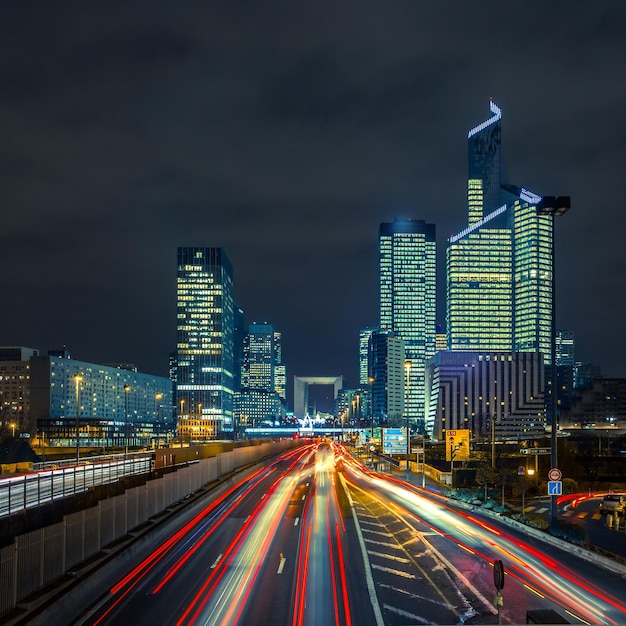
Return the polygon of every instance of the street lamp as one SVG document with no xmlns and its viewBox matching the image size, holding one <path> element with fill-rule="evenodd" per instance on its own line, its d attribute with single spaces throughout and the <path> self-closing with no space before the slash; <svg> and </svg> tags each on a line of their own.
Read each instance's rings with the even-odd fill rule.
<svg viewBox="0 0 626 626">
<path fill-rule="evenodd" d="M 128 454 L 128 397 L 131 387 L 127 384 L 124 385 L 125 399 L 125 418 L 124 425 L 125 423 L 124 435 L 125 447 L 124 456 L 125 460 Z"/>
<path fill-rule="evenodd" d="M 551 374 L 552 381 L 551 390 L 551 468 L 558 468 L 557 448 L 558 410 L 557 387 L 556 340 L 556 288 L 555 265 L 555 217 L 564 215 L 571 206 L 570 196 L 544 196 L 536 205 L 537 215 L 549 215 L 551 219 L 552 249 L 551 294 Z M 550 498 L 551 502 L 551 523 L 556 522 L 557 511 L 556 494 L 551 494 Z"/>
<path fill-rule="evenodd" d="M 374 440 L 374 417 L 373 394 L 373 384 L 375 380 L 374 376 L 369 376 L 368 378 L 370 393 L 369 392 L 370 400 L 370 410 L 371 432 L 371 439 Z"/>
<path fill-rule="evenodd" d="M 406 396 L 405 403 L 405 414 L 407 425 L 407 434 L 406 457 L 406 477 L 407 483 L 409 480 L 409 465 L 410 443 L 409 409 L 408 407 L 409 399 L 410 377 L 410 372 L 412 364 L 411 360 L 406 360 L 404 366 L 406 374 L 405 395 Z"/>
<path fill-rule="evenodd" d="M 205 435 L 203 427 L 202 422 L 202 405 L 200 402 L 198 405 L 198 422 L 199 430 L 196 432 L 199 432 L 200 440 L 201 438 L 202 440 Z M 190 441 L 190 446 L 191 444 L 191 439 Z"/>
<path fill-rule="evenodd" d="M 10 426 L 12 430 L 12 436 L 14 439 L 15 435 L 15 431 L 16 425 L 15 423 L 11 423 Z"/>
<path fill-rule="evenodd" d="M 157 439 L 156 444 L 156 448 L 160 447 L 160 437 L 159 439 L 160 432 L 160 428 L 161 406 L 161 401 L 163 397 L 163 393 L 158 392 L 154 395 L 157 402 L 157 429 L 156 435 Z"/>
<path fill-rule="evenodd" d="M 185 401 L 184 399 L 180 399 L 180 411 L 178 423 L 178 433 L 180 440 L 180 447 L 183 448 L 184 431 L 183 424 L 184 426 L 183 419 L 183 412 Z"/>
<path fill-rule="evenodd" d="M 79 427 L 79 411 L 80 407 L 79 402 L 79 385 L 83 378 L 80 374 L 74 375 L 75 387 L 76 418 L 76 463 L 79 464 L 80 460 L 80 450 Z"/>
</svg>

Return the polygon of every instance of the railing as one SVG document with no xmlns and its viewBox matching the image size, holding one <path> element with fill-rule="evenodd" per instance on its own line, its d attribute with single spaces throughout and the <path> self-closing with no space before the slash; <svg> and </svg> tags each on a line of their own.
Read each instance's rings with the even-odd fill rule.
<svg viewBox="0 0 626 626">
<path fill-rule="evenodd" d="M 47 463 L 48 469 L 42 469 L 33 473 L 12 476 L 0 479 L 0 518 L 20 512 L 27 508 L 34 507 L 85 491 L 91 487 L 114 482 L 125 476 L 148 473 L 151 469 L 151 457 L 145 455 L 138 457 L 105 459 L 76 466 L 58 466 L 59 462 L 53 464 Z"/>
</svg>

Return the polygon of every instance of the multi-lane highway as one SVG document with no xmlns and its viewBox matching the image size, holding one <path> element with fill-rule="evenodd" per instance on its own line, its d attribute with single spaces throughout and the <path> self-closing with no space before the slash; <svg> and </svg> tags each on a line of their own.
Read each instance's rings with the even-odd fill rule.
<svg viewBox="0 0 626 626">
<path fill-rule="evenodd" d="M 605 570 L 555 546 L 525 536 L 475 512 L 454 508 L 444 499 L 390 477 L 372 473 L 334 443 L 304 445 L 225 489 L 171 529 L 166 538 L 145 554 L 136 547 L 137 559 L 130 568 L 109 571 L 98 593 L 80 593 L 80 584 L 72 597 L 49 607 L 36 623 L 55 624 L 211 624 L 334 625 L 459 624 L 525 623 L 527 610 L 550 609 L 572 623 L 626 623 L 623 574 Z M 494 603 L 493 562 L 501 559 L 505 570 L 500 617 Z M 339 473 L 335 464 L 340 455 L 343 459 Z"/>
</svg>

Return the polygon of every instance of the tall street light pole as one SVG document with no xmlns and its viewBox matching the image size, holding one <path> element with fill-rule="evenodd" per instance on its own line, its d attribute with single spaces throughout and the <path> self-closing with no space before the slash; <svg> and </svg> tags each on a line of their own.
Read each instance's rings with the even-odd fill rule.
<svg viewBox="0 0 626 626">
<path fill-rule="evenodd" d="M 375 379 L 372 375 L 368 377 L 369 387 L 370 392 L 369 395 L 370 412 L 371 432 L 371 442 L 374 438 L 374 414 L 373 391 L 373 386 Z M 369 444 L 373 446 L 373 443 Z"/>
<path fill-rule="evenodd" d="M 125 444 L 124 459 L 126 459 L 128 454 L 128 395 L 131 389 L 129 385 L 125 383 L 124 387 L 125 397 L 125 418 L 124 425 L 125 423 L 124 436 Z"/>
<path fill-rule="evenodd" d="M 406 360 L 404 365 L 406 374 L 405 392 L 405 410 L 407 426 L 406 460 L 406 477 L 407 483 L 409 480 L 409 465 L 410 443 L 409 409 L 408 405 L 409 401 L 410 375 L 410 372 L 412 364 L 411 360 Z"/>
<path fill-rule="evenodd" d="M 557 448 L 558 412 L 557 385 L 556 340 L 556 293 L 555 260 L 555 217 L 564 215 L 571 206 L 570 196 L 545 196 L 539 202 L 536 207 L 538 215 L 549 215 L 551 219 L 552 249 L 551 295 L 551 403 L 551 468 L 558 468 Z M 550 494 L 551 506 L 551 522 L 555 523 L 557 515 L 557 494 Z"/>
<path fill-rule="evenodd" d="M 155 448 L 160 448 L 160 429 L 161 407 L 161 401 L 163 397 L 163 393 L 158 392 L 154 395 L 157 402 L 157 424 L 156 443 Z"/>
<path fill-rule="evenodd" d="M 79 412 L 80 408 L 79 401 L 79 385 L 83 378 L 80 374 L 74 375 L 75 387 L 76 418 L 76 462 L 78 466 L 80 459 L 80 445 L 79 420 Z"/>
</svg>

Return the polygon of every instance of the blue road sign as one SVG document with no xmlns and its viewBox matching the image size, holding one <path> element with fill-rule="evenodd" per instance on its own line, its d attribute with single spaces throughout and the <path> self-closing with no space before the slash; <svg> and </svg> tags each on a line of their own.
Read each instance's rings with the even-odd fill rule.
<svg viewBox="0 0 626 626">
<path fill-rule="evenodd" d="M 549 481 L 548 484 L 548 495 L 562 495 L 562 481 Z"/>
</svg>

